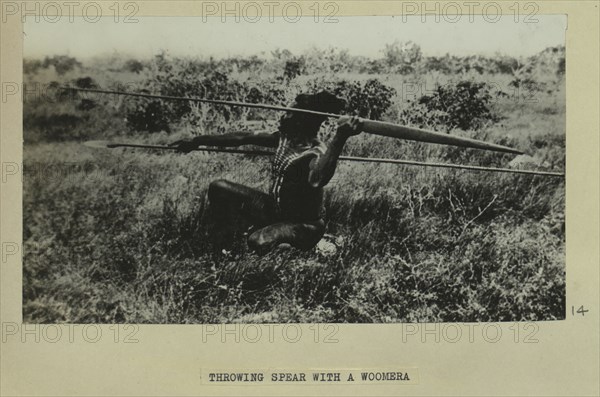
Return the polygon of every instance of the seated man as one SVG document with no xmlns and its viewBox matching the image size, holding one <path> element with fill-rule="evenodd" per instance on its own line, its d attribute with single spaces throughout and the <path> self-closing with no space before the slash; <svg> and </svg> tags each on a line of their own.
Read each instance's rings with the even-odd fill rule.
<svg viewBox="0 0 600 397">
<path fill-rule="evenodd" d="M 174 142 L 180 152 L 189 152 L 201 145 L 222 146 L 256 145 L 277 148 L 272 167 L 272 182 L 269 194 L 246 186 L 225 180 L 216 180 L 209 185 L 208 196 L 211 210 L 218 221 L 221 231 L 234 228 L 235 218 L 240 213 L 253 224 L 248 239 L 248 246 L 258 252 L 265 252 L 283 243 L 305 250 L 314 247 L 322 237 L 325 231 L 323 204 L 323 188 L 333 177 L 339 156 L 347 139 L 351 136 L 360 133 L 361 122 L 357 117 L 340 117 L 337 132 L 327 146 L 316 137 L 324 118 L 316 115 L 288 112 L 281 117 L 278 131 L 272 134 L 233 133 L 216 136 L 199 136 L 189 141 Z M 329 93 L 325 91 L 312 95 L 298 94 L 292 107 L 330 113 L 339 113 L 345 106 L 346 102 Z"/>
</svg>

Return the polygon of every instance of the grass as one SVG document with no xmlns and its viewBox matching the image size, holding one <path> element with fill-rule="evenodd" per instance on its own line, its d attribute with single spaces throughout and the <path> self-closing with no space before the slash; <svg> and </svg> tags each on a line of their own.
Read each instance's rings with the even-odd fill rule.
<svg viewBox="0 0 600 397">
<path fill-rule="evenodd" d="M 80 145 L 83 140 L 110 136 L 133 142 L 168 142 L 186 134 L 181 127 L 172 134 L 158 133 L 150 135 L 126 133 L 119 107 L 102 107 L 87 113 L 43 103 L 27 110 L 33 114 L 60 114 L 72 112 L 91 130 L 71 132 L 69 124 L 54 132 L 58 139 L 48 139 L 34 122 L 25 128 L 23 316 L 25 322 L 124 323 L 321 322 L 410 322 L 548 320 L 565 318 L 564 182 L 561 178 L 476 172 L 380 164 L 342 163 L 325 196 L 327 232 L 337 238 L 337 252 L 278 250 L 261 257 L 247 251 L 242 239 L 232 252 L 212 252 L 207 225 L 206 189 L 211 180 L 224 178 L 267 190 L 270 166 L 266 158 L 237 155 L 178 154 L 124 149 L 100 151 Z M 538 95 L 538 102 L 518 103 L 507 101 L 496 104 L 503 121 L 476 133 L 476 137 L 496 141 L 506 139 L 552 169 L 564 168 L 564 87 L 559 86 L 555 91 Z M 351 140 L 346 150 L 348 154 L 506 166 L 512 156 L 398 141 L 363 134 Z M 386 116 L 393 121 L 394 109 Z M 404 106 L 398 98 L 393 106 Z"/>
</svg>

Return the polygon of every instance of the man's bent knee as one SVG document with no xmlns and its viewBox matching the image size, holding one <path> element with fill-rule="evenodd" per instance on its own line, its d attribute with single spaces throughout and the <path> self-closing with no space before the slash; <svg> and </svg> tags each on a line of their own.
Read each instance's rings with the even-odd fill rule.
<svg viewBox="0 0 600 397">
<path fill-rule="evenodd" d="M 214 199 L 220 197 L 223 193 L 230 192 L 231 182 L 224 179 L 213 180 L 209 185 L 208 192 L 209 200 Z"/>
</svg>

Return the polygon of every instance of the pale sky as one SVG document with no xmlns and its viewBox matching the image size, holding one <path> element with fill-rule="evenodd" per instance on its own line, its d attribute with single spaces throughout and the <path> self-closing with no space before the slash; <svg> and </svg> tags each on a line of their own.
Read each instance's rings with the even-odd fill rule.
<svg viewBox="0 0 600 397">
<path fill-rule="evenodd" d="M 527 56 L 540 51 L 547 47 L 564 44 L 567 19 L 565 15 L 537 15 L 538 23 L 515 23 L 512 16 L 506 16 L 496 23 L 491 23 L 478 16 L 472 23 L 466 16 L 456 23 L 442 21 L 436 22 L 431 16 L 424 24 L 419 16 L 409 17 L 404 23 L 401 17 L 338 17 L 339 23 L 317 23 L 311 18 L 302 18 L 298 23 L 291 23 L 277 17 L 272 24 L 266 19 L 253 23 L 242 20 L 237 23 L 233 20 L 223 23 L 220 18 L 209 18 L 205 23 L 200 17 L 137 17 L 138 23 L 115 23 L 111 17 L 102 18 L 98 23 L 89 23 L 78 17 L 73 23 L 66 18 L 56 23 L 28 19 L 24 25 L 24 57 L 42 57 L 47 55 L 64 54 L 84 58 L 115 52 L 142 58 L 150 57 L 164 50 L 175 56 L 212 56 L 217 57 L 259 55 L 280 48 L 298 54 L 313 46 L 320 48 L 334 47 L 348 49 L 351 54 L 379 58 L 384 45 L 396 41 L 413 41 L 420 45 L 424 55 L 467 55 L 476 54 L 491 55 L 498 52 L 514 56 Z"/>
</svg>

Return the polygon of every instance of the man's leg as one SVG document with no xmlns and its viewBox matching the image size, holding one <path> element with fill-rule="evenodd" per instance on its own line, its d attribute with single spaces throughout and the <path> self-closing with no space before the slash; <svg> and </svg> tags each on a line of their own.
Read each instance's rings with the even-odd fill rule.
<svg viewBox="0 0 600 397">
<path fill-rule="evenodd" d="M 240 227 L 239 223 L 241 219 L 260 227 L 275 221 L 275 206 L 271 197 L 267 194 L 258 190 L 236 183 L 221 179 L 214 181 L 209 185 L 208 194 L 211 217 L 215 226 L 213 229 L 213 237 L 219 245 L 230 246 L 234 237 L 236 230 Z"/>
<path fill-rule="evenodd" d="M 260 253 L 264 253 L 282 243 L 287 243 L 299 249 L 307 250 L 313 247 L 317 244 L 324 234 L 325 230 L 324 222 L 321 220 L 303 223 L 278 223 L 270 225 L 256 231 L 249 236 L 248 241 L 250 248 Z"/>
</svg>

